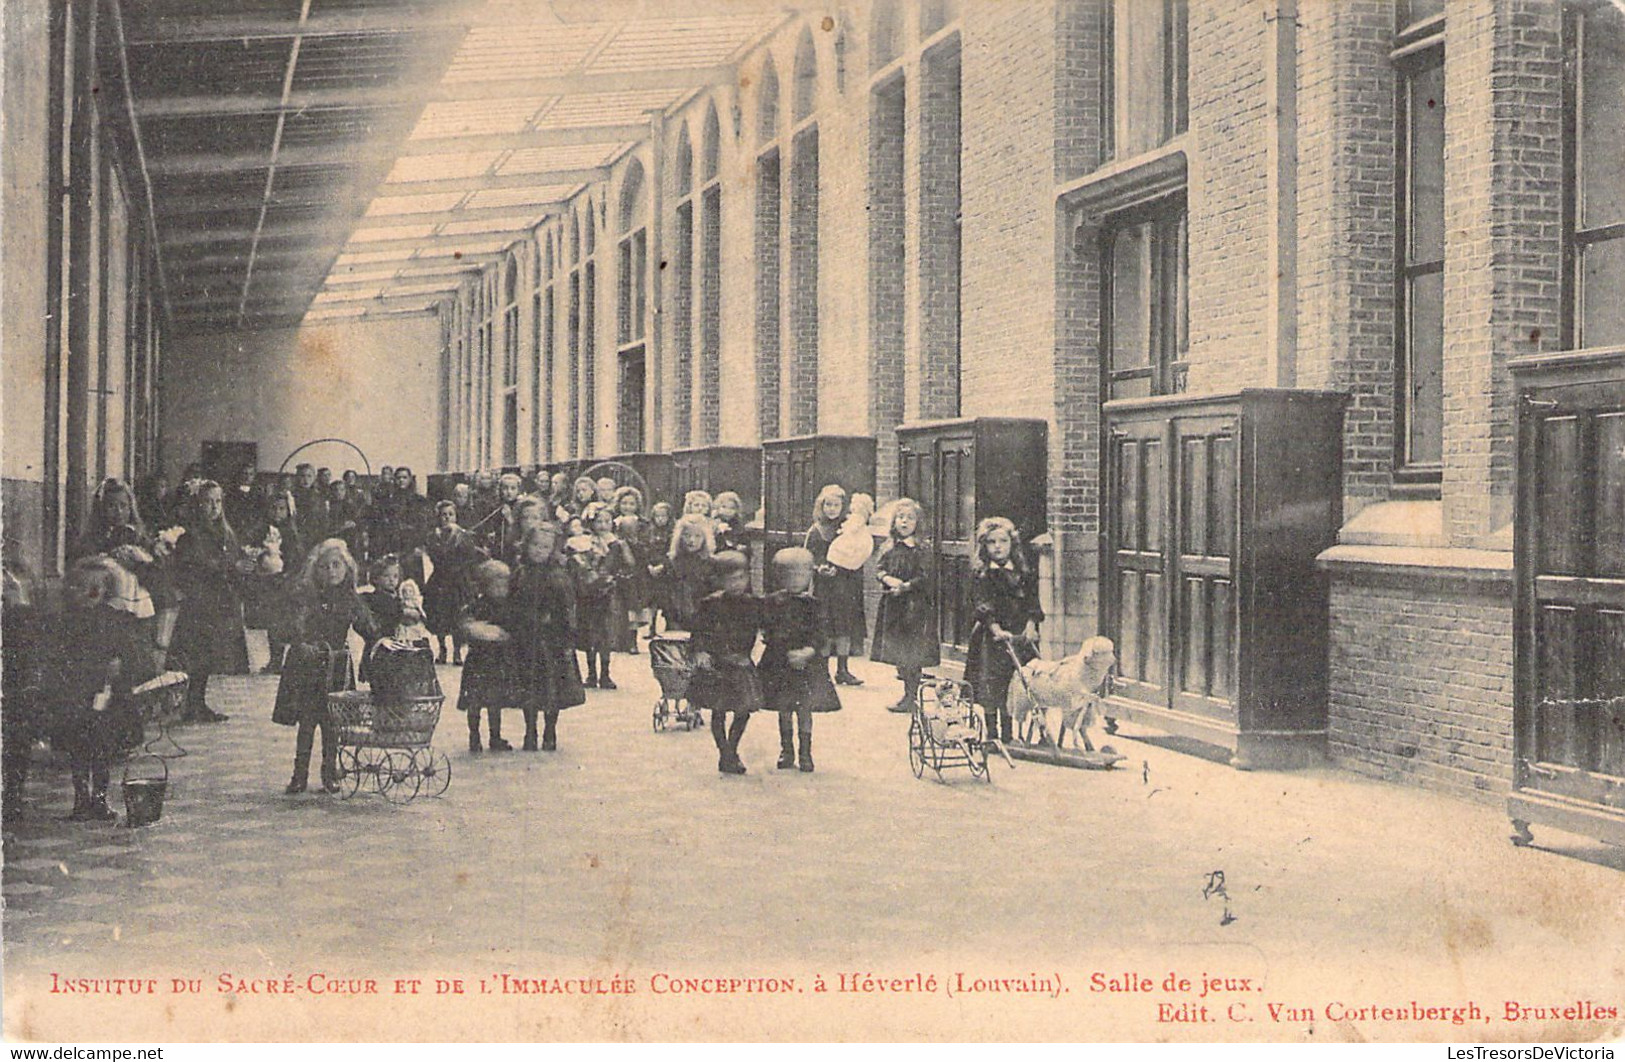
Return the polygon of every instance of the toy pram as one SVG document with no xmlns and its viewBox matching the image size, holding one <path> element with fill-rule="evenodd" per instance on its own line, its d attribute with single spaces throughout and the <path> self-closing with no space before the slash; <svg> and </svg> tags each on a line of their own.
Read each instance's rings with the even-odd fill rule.
<svg viewBox="0 0 1625 1062">
<path fill-rule="evenodd" d="M 945 781 L 944 770 L 964 767 L 975 778 L 990 782 L 983 718 L 974 708 L 970 686 L 951 679 L 925 675 L 922 679 L 918 700 L 912 714 L 908 735 L 910 765 L 916 778 L 923 777 L 924 769 L 931 768 L 939 781 Z"/>
<path fill-rule="evenodd" d="M 341 794 L 349 798 L 364 786 L 393 802 L 405 803 L 419 796 L 439 796 L 448 788 L 451 777 L 451 765 L 448 756 L 429 745 L 445 699 L 440 694 L 405 696 L 392 703 L 375 703 L 371 691 L 342 691 L 328 695 L 329 717 L 337 732 Z"/>
<path fill-rule="evenodd" d="M 670 727 L 679 727 L 692 731 L 702 724 L 702 712 L 687 701 L 687 692 L 693 673 L 688 632 L 672 632 L 652 636 L 648 645 L 651 669 L 661 689 L 661 695 L 654 705 L 652 724 L 655 731 L 663 731 Z"/>
</svg>

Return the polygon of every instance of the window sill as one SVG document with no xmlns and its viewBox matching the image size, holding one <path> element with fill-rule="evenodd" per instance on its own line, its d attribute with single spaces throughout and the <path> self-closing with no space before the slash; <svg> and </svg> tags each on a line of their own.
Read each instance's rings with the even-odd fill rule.
<svg viewBox="0 0 1625 1062">
<path fill-rule="evenodd" d="M 1445 530 L 1443 502 L 1437 500 L 1397 500 L 1370 504 L 1340 529 L 1337 544 L 1316 556 L 1318 569 L 1362 581 L 1375 578 L 1408 581 L 1431 578 L 1511 589 L 1513 573 L 1513 551 L 1509 548 L 1450 548 Z M 1495 546 L 1509 545 L 1504 536 L 1496 535 L 1486 543 Z"/>
<path fill-rule="evenodd" d="M 1186 134 L 1181 134 L 1159 147 L 1129 158 L 1113 161 L 1080 178 L 1058 185 L 1055 190 L 1058 203 L 1069 209 L 1095 213 L 1120 209 L 1153 199 L 1185 187 L 1187 180 Z"/>
</svg>

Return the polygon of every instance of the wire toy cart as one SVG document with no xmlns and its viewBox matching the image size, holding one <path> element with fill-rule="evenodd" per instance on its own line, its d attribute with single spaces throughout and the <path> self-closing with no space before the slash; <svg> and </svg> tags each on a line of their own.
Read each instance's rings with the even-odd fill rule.
<svg viewBox="0 0 1625 1062">
<path fill-rule="evenodd" d="M 702 724 L 702 712 L 687 701 L 687 691 L 693 672 L 688 634 L 684 632 L 671 632 L 654 636 L 649 643 L 650 668 L 661 688 L 661 695 L 654 704 L 652 724 L 655 731 L 660 732 L 669 728 L 696 729 Z"/>
<path fill-rule="evenodd" d="M 926 768 L 931 768 L 939 782 L 946 782 L 944 771 L 963 768 L 974 778 L 991 783 L 987 759 L 988 746 L 982 717 L 974 708 L 971 688 L 968 684 L 950 679 L 926 675 L 922 679 L 919 697 L 912 713 L 908 734 L 910 766 L 916 778 L 922 778 Z"/>
<path fill-rule="evenodd" d="M 329 718 L 337 730 L 339 775 L 342 795 L 347 798 L 365 788 L 395 803 L 406 803 L 420 796 L 438 797 L 446 791 L 451 781 L 451 762 L 445 753 L 434 749 L 430 743 L 445 699 L 439 695 L 409 696 L 388 704 L 375 704 L 371 691 L 347 691 L 329 694 Z"/>
</svg>

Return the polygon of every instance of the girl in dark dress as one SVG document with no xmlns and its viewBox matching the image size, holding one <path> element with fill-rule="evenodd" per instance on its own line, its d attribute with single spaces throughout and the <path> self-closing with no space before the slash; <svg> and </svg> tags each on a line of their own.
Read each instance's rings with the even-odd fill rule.
<svg viewBox="0 0 1625 1062">
<path fill-rule="evenodd" d="M 1012 741 L 1012 720 L 1007 707 L 1008 687 L 1016 669 L 1009 650 L 1013 649 L 1023 664 L 1037 657 L 1038 626 L 1045 617 L 1039 603 L 1036 576 L 1030 569 L 1013 524 L 1002 516 L 984 519 L 976 528 L 972 589 L 974 617 L 966 661 L 965 678 L 986 716 L 988 740 Z"/>
<path fill-rule="evenodd" d="M 119 603 L 119 607 L 135 616 L 151 650 L 158 655 L 153 665 L 162 671 L 164 650 L 156 647 L 170 643 L 178 600 L 168 572 L 170 549 L 167 541 L 151 536 L 142 520 L 134 492 L 118 479 L 106 479 L 94 495 L 87 530 L 68 552 L 69 561 L 97 555 L 107 556 L 135 579 L 140 592 L 133 598 Z"/>
<path fill-rule="evenodd" d="M 763 612 L 764 649 L 758 664 L 766 709 L 778 713 L 781 753 L 776 767 L 811 773 L 814 769 L 811 747 L 813 713 L 840 711 L 841 705 L 821 651 L 821 608 L 811 592 L 815 564 L 811 553 L 801 548 L 780 549 L 773 557 L 780 589 L 767 597 Z M 795 746 L 799 735 L 799 760 Z"/>
<path fill-rule="evenodd" d="M 280 573 L 265 571 L 263 563 L 252 578 L 251 597 L 256 599 L 254 611 L 265 625 L 270 656 L 264 672 L 279 672 L 284 653 L 293 635 L 294 617 L 291 591 L 298 578 L 306 553 L 293 507 L 292 496 L 277 489 L 267 502 L 263 519 L 249 531 L 250 541 L 264 543 L 272 527 L 280 534 L 283 569 Z"/>
<path fill-rule="evenodd" d="M 660 609 L 668 631 L 689 631 L 698 603 L 712 591 L 714 571 L 712 561 L 715 554 L 709 518 L 690 513 L 679 519 L 672 533 L 669 548 L 663 563 L 650 568 L 660 599 Z"/>
<path fill-rule="evenodd" d="M 637 487 L 628 485 L 618 489 L 614 501 L 615 533 L 628 546 L 633 558 L 633 570 L 623 588 L 628 615 L 628 636 L 624 645 L 625 651 L 637 653 L 636 630 L 648 623 L 651 593 L 649 567 L 654 562 L 654 554 L 664 549 L 665 540 L 656 540 L 650 523 L 643 515 L 644 497 Z"/>
<path fill-rule="evenodd" d="M 904 684 L 903 697 L 887 710 L 910 714 L 917 704 L 922 670 L 940 663 L 940 648 L 936 632 L 934 585 L 928 557 L 915 540 L 922 511 L 915 501 L 905 497 L 894 504 L 890 528 L 890 544 L 877 562 L 878 576 L 882 589 L 870 659 L 895 665 Z"/>
<path fill-rule="evenodd" d="M 421 622 L 422 616 L 409 617 L 399 593 L 403 580 L 403 570 L 399 557 L 387 553 L 372 563 L 370 579 L 371 589 L 358 595 L 372 617 L 374 624 L 374 634 L 366 639 L 358 671 L 360 682 L 370 682 L 369 663 L 374 648 L 382 638 L 396 638 L 396 632 L 404 625 Z"/>
<path fill-rule="evenodd" d="M 745 518 L 741 512 L 742 500 L 736 492 L 724 491 L 715 496 L 712 506 L 713 533 L 716 551 L 743 551 L 742 530 Z"/>
<path fill-rule="evenodd" d="M 463 659 L 463 649 L 458 630 L 458 619 L 470 592 L 470 581 L 473 568 L 486 558 L 474 535 L 458 524 L 458 509 L 452 501 L 441 501 L 436 506 L 437 526 L 424 543 L 423 548 L 434 568 L 424 588 L 427 627 L 439 644 L 439 662 L 461 665 Z M 447 648 L 448 641 L 452 647 L 449 662 Z"/>
<path fill-rule="evenodd" d="M 294 638 L 279 684 L 272 722 L 298 726 L 292 777 L 285 791 L 290 795 L 304 792 L 308 786 L 309 764 L 316 731 L 321 731 L 321 780 L 323 792 L 338 792 L 337 744 L 330 730 L 327 694 L 354 687 L 344 648 L 351 629 L 371 644 L 379 635 L 378 625 L 356 591 L 357 565 L 342 538 L 322 540 L 308 555 L 294 592 L 295 613 Z"/>
<path fill-rule="evenodd" d="M 609 506 L 593 502 L 584 510 L 583 521 L 589 532 L 589 540 L 571 554 L 575 564 L 577 609 L 579 621 L 578 645 L 586 654 L 586 688 L 618 689 L 610 676 L 611 652 L 624 646 L 627 626 L 624 587 L 631 577 L 635 562 L 628 546 L 614 534 L 613 513 Z"/>
<path fill-rule="evenodd" d="M 749 563 L 743 554 L 727 551 L 715 557 L 716 577 L 722 588 L 700 601 L 693 618 L 691 646 L 694 671 L 687 693 L 694 708 L 711 710 L 711 732 L 719 753 L 718 771 L 729 775 L 747 773 L 737 751 L 752 712 L 764 706 L 761 681 L 751 655 L 761 626 L 761 600 L 751 594 Z M 730 711 L 734 716 L 731 726 L 726 718 Z"/>
<path fill-rule="evenodd" d="M 255 571 L 258 562 L 243 555 L 238 539 L 223 515 L 223 492 L 216 482 L 201 482 L 191 504 L 191 517 L 175 549 L 172 565 L 176 584 L 182 599 L 171 649 L 190 677 L 183 718 L 196 722 L 222 722 L 228 717 L 209 708 L 206 702 L 206 688 L 211 673 L 240 674 L 249 670 L 240 589 L 241 578 Z"/>
<path fill-rule="evenodd" d="M 53 735 L 53 745 L 67 755 L 72 773 L 74 804 L 68 820 L 110 822 L 117 820 L 106 799 L 112 760 L 119 750 L 140 743 L 141 723 L 131 690 L 154 676 L 150 644 L 135 617 L 113 606 L 119 580 L 118 564 L 102 554 L 77 561 L 66 578 L 66 609 L 45 640 L 46 647 L 39 660 L 39 696 Z"/>
<path fill-rule="evenodd" d="M 849 671 L 849 656 L 855 652 L 861 653 L 867 635 L 861 571 L 849 571 L 828 562 L 829 547 L 839 533 L 846 513 L 847 493 L 839 485 L 829 484 L 820 491 L 815 504 L 815 519 L 805 536 L 803 545 L 815 558 L 814 594 L 824 609 L 824 653 L 837 659 L 834 681 L 840 685 L 861 686 L 863 682 Z"/>
<path fill-rule="evenodd" d="M 512 746 L 501 737 L 501 712 L 506 707 L 522 707 L 530 697 L 520 645 L 513 636 L 524 628 L 524 619 L 511 595 L 511 568 L 499 560 L 486 560 L 475 567 L 473 577 L 476 593 L 465 605 L 459 625 L 463 641 L 468 646 L 459 698 L 459 708 L 468 719 L 470 753 L 480 752 L 480 713 L 483 708 L 487 717 L 490 750 L 496 752 L 512 751 Z"/>
<path fill-rule="evenodd" d="M 528 697 L 521 703 L 527 731 L 523 747 L 527 751 L 537 751 L 537 717 L 540 712 L 545 722 L 540 745 L 542 752 L 557 749 L 557 724 L 560 711 L 585 703 L 585 694 L 575 654 L 577 619 L 574 581 L 569 562 L 560 548 L 562 542 L 557 525 L 550 522 L 529 530 L 522 546 L 521 561 L 513 575 L 512 593 L 518 625 L 516 636 L 528 687 Z"/>
</svg>

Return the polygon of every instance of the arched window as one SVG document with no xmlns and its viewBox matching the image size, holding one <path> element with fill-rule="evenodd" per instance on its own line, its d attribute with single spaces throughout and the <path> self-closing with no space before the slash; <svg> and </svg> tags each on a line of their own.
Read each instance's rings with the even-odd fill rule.
<svg viewBox="0 0 1625 1062">
<path fill-rule="evenodd" d="M 761 76 L 759 93 L 757 139 L 759 144 L 766 145 L 778 137 L 778 110 L 779 84 L 775 66 L 770 55 L 765 60 Z"/>
<path fill-rule="evenodd" d="M 793 124 L 798 124 L 810 117 L 816 106 L 817 96 L 817 56 L 811 33 L 804 29 L 797 46 L 794 69 L 794 83 L 792 117 Z"/>
<path fill-rule="evenodd" d="M 870 72 L 874 73 L 897 59 L 901 50 L 902 23 L 899 8 L 899 0 L 875 0 L 871 15 L 870 44 Z"/>
<path fill-rule="evenodd" d="M 675 156 L 675 187 L 679 197 L 686 196 L 693 190 L 693 168 L 694 160 L 692 147 L 686 121 L 679 128 L 677 148 Z"/>
<path fill-rule="evenodd" d="M 618 250 L 618 430 L 620 453 L 641 452 L 644 448 L 644 405 L 646 382 L 649 277 L 648 258 L 648 207 L 643 165 L 634 157 L 629 163 L 623 179 L 617 214 L 619 231 Z"/>
<path fill-rule="evenodd" d="M 702 136 L 702 161 L 698 245 L 698 256 L 699 439 L 700 445 L 714 445 L 720 441 L 720 280 L 721 214 L 720 156 L 721 136 L 718 114 L 714 102 L 707 110 Z"/>
<path fill-rule="evenodd" d="M 519 286 L 520 270 L 518 252 L 511 249 L 504 263 L 502 293 L 505 302 L 503 314 L 502 435 L 502 464 L 513 465 L 518 463 L 519 404 L 518 385 L 520 352 L 519 311 Z"/>
<path fill-rule="evenodd" d="M 679 127 L 675 161 L 675 185 L 677 196 L 672 208 L 670 266 L 672 301 L 671 329 L 674 378 L 673 407 L 676 446 L 684 447 L 692 446 L 694 325 L 694 269 L 695 199 L 693 193 L 693 152 L 686 118 Z"/>
</svg>

